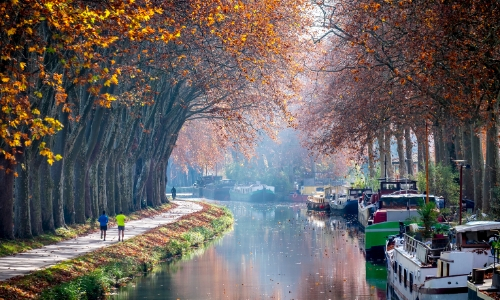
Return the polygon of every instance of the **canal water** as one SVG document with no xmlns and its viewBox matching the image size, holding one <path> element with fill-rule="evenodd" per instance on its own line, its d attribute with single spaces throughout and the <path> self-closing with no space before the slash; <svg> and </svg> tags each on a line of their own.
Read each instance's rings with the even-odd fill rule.
<svg viewBox="0 0 500 300">
<path fill-rule="evenodd" d="M 384 265 L 377 265 L 366 262 L 362 250 L 362 237 L 354 220 L 336 215 L 310 214 L 303 203 L 259 204 L 236 202 L 216 202 L 227 207 L 233 212 L 235 219 L 234 229 L 223 236 L 183 258 L 162 264 L 145 277 L 136 279 L 125 287 L 119 289 L 113 299 L 364 299 L 386 299 L 386 269 Z"/>
</svg>

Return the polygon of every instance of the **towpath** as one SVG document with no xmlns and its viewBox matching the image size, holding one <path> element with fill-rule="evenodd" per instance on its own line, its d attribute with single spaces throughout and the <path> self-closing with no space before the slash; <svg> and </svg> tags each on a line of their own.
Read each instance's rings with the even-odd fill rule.
<svg viewBox="0 0 500 300">
<path fill-rule="evenodd" d="M 45 268 L 56 264 L 62 261 L 74 258 L 83 254 L 118 243 L 118 231 L 117 226 L 108 228 L 106 241 L 100 240 L 100 231 L 84 236 L 80 236 L 74 239 L 64 241 L 51 245 L 10 256 L 0 258 L 0 281 L 6 280 L 19 275 L 25 275 L 33 271 Z M 178 205 L 176 208 L 151 218 L 147 218 L 126 222 L 125 233 L 125 240 L 144 233 L 149 230 L 156 227 L 174 222 L 183 216 L 202 210 L 202 206 L 190 201 L 171 201 Z"/>
</svg>

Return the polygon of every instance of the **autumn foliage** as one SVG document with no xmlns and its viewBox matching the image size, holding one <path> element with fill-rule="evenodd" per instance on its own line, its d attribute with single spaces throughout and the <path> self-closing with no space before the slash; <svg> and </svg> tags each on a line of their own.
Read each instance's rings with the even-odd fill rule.
<svg viewBox="0 0 500 300">
<path fill-rule="evenodd" d="M 0 237 L 29 237 L 67 224 L 81 223 L 97 214 L 100 209 L 134 211 L 145 205 L 155 206 L 167 201 L 164 192 L 167 180 L 164 170 L 185 121 L 204 118 L 220 129 L 221 137 L 228 140 L 253 140 L 258 130 L 268 130 L 276 120 L 288 117 L 287 100 L 293 97 L 296 75 L 302 68 L 291 57 L 300 47 L 300 29 L 307 22 L 304 13 L 307 4 L 304 0 L 274 1 L 191 1 L 179 3 L 149 0 L 100 2 L 44 1 L 6 1 L 1 3 L 0 38 L 0 169 L 0 211 L 4 214 L 0 223 Z M 16 216 L 12 215 L 15 195 L 19 200 L 16 204 Z M 13 190 L 14 181 L 18 182 L 19 190 Z M 31 220 L 27 225 L 19 220 Z M 48 208 L 41 211 L 40 204 Z"/>
</svg>

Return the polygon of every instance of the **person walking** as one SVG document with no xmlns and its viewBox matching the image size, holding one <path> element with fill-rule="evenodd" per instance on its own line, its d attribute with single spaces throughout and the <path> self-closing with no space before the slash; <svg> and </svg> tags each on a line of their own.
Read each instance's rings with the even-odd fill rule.
<svg viewBox="0 0 500 300">
<path fill-rule="evenodd" d="M 102 240 L 104 236 L 104 241 L 106 240 L 106 236 L 107 226 L 109 219 L 104 210 L 103 209 L 102 215 L 98 218 L 98 222 L 100 223 L 101 237 Z"/>
<path fill-rule="evenodd" d="M 119 212 L 121 213 L 116 216 L 116 220 L 118 227 L 118 241 L 120 241 L 120 232 L 121 234 L 121 241 L 125 240 L 124 239 L 125 220 L 126 218 L 122 211 Z"/>
<path fill-rule="evenodd" d="M 175 200 L 176 196 L 176 190 L 174 186 L 171 190 L 173 200 Z"/>
</svg>

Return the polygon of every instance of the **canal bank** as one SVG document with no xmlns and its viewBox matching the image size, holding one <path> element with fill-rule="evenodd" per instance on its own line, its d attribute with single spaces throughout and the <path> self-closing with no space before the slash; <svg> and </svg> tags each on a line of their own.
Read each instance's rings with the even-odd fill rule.
<svg viewBox="0 0 500 300">
<path fill-rule="evenodd" d="M 147 271 L 153 266 L 163 260 L 181 253 L 221 233 L 232 225 L 233 220 L 230 212 L 226 209 L 202 202 L 177 201 L 181 208 L 163 218 L 164 225 L 156 218 L 149 220 L 142 220 L 142 223 L 153 223 L 155 229 L 148 229 L 145 233 L 129 239 L 124 242 L 106 246 L 76 258 L 67 260 L 42 270 L 35 271 L 25 276 L 19 276 L 0 282 L 0 299 L 20 299 L 47 298 L 74 299 L 85 290 L 89 289 L 87 293 L 97 293 L 106 294 L 111 286 L 119 285 L 123 282 L 122 278 L 129 278 Z M 187 209 L 183 212 L 178 210 L 187 205 L 197 206 L 201 209 Z M 18 259 L 19 264 L 33 265 L 35 261 Z M 71 255 L 71 250 L 60 248 L 60 255 Z M 34 252 L 31 258 L 44 259 L 41 253 L 38 258 Z M 102 243 L 97 235 L 96 243 Z M 76 247 L 86 248 L 82 243 Z M 42 293 L 49 290 L 52 294 Z M 126 236 L 131 234 L 126 230 Z M 2 270 L 1 274 L 7 273 Z"/>
</svg>

